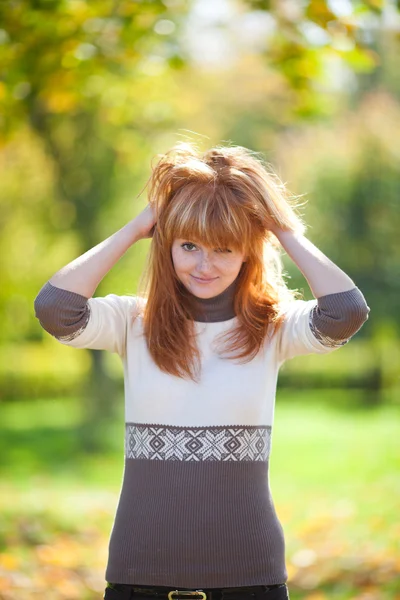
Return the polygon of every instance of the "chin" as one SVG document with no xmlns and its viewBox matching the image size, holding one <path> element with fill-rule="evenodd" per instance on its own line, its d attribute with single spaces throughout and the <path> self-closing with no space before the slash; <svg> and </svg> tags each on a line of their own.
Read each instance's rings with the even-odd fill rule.
<svg viewBox="0 0 400 600">
<path fill-rule="evenodd" d="M 189 274 L 186 278 L 180 278 L 181 283 L 189 292 L 198 297 L 205 298 L 210 298 L 216 296 L 221 293 L 228 286 L 222 282 L 220 276 L 213 282 L 207 283 L 209 284 L 204 283 L 204 284 L 196 281 L 193 276 Z"/>
<path fill-rule="evenodd" d="M 196 285 L 196 284 L 192 285 L 189 289 L 191 293 L 198 297 L 205 298 L 203 299 L 215 297 L 220 294 L 225 289 L 222 285 L 204 284 L 200 284 Z"/>
<path fill-rule="evenodd" d="M 218 290 L 199 290 L 195 289 L 197 290 L 192 290 L 192 293 L 197 296 L 205 299 L 206 298 L 210 298 L 218 295 L 221 292 Z"/>
</svg>

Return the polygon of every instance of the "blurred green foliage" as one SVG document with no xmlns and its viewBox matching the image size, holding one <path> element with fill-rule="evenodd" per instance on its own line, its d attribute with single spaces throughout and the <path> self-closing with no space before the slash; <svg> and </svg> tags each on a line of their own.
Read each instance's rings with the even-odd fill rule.
<svg viewBox="0 0 400 600">
<path fill-rule="evenodd" d="M 80 393 L 84 399 L 89 432 L 81 438 L 94 448 L 90 435 L 116 414 L 109 399 L 120 393 L 122 370 L 117 358 L 63 347 L 42 330 L 33 313 L 33 301 L 39 289 L 54 272 L 117 230 L 142 209 L 145 199 L 139 199 L 149 174 L 152 158 L 188 132 L 205 148 L 223 140 L 261 151 L 294 193 L 309 196 L 305 214 L 311 240 L 352 277 L 363 292 L 371 309 L 370 319 L 347 347 L 327 357 L 310 357 L 308 368 L 300 357 L 284 368 L 279 378 L 283 386 L 347 386 L 363 390 L 366 404 L 394 397 L 400 386 L 398 368 L 399 220 L 399 141 L 392 131 L 399 118 L 400 85 L 397 64 L 399 39 L 395 28 L 388 27 L 388 6 L 379 0 L 351 2 L 342 14 L 334 3 L 321 0 L 292 3 L 244 1 L 232 19 L 268 14 L 273 26 L 259 51 L 243 51 L 234 65 L 208 68 L 192 58 L 186 42 L 188 18 L 196 3 L 182 1 L 17 1 L 0 3 L 0 195 L 1 343 L 0 399 L 10 399 Z M 133 247 L 100 284 L 95 295 L 134 293 L 150 241 L 142 241 Z M 306 297 L 312 297 L 299 271 L 285 258 L 290 286 L 303 289 Z"/>
<path fill-rule="evenodd" d="M 151 159 L 189 132 L 205 148 L 225 140 L 262 152 L 295 194 L 306 194 L 305 218 L 310 239 L 351 276 L 364 293 L 372 314 L 350 344 L 327 356 L 305 356 L 286 363 L 280 371 L 274 431 L 271 482 L 278 513 L 286 532 L 291 599 L 390 600 L 396 598 L 399 570 L 398 547 L 398 410 L 400 397 L 399 278 L 399 138 L 394 134 L 400 111 L 399 36 L 394 24 L 396 3 L 373 0 L 339 3 L 317 0 L 298 2 L 242 1 L 233 19 L 241 30 L 245 17 L 268 15 L 273 26 L 258 51 L 243 51 L 234 65 L 209 68 L 188 53 L 185 36 L 201 32 L 200 22 L 190 33 L 185 29 L 195 2 L 175 0 L 137 2 L 104 0 L 7 0 L 0 3 L 0 319 L 0 475 L 0 575 L 2 599 L 44 596 L 50 600 L 92 600 L 102 592 L 107 545 L 123 469 L 123 374 L 118 356 L 64 347 L 42 330 L 34 316 L 33 301 L 41 286 L 57 270 L 116 231 L 141 210 L 145 201 L 138 198 L 150 173 Z M 150 241 L 137 243 L 99 285 L 95 295 L 134 293 Z M 290 287 L 301 289 L 310 298 L 308 286 L 294 265 L 284 256 Z M 218 24 L 221 35 L 230 25 Z M 233 35 L 230 43 L 233 51 L 238 43 Z M 340 15 L 339 4 L 348 8 Z"/>
<path fill-rule="evenodd" d="M 326 393 L 278 393 L 275 417 L 270 474 L 270 483 L 278 516 L 285 531 L 289 594 L 293 600 L 364 600 L 367 596 L 376 600 L 395 600 L 399 584 L 398 538 L 399 534 L 397 497 L 399 492 L 397 439 L 399 432 L 398 410 L 388 406 L 368 411 L 341 411 L 338 404 L 352 405 L 351 392 L 339 390 L 325 398 Z M 118 398 L 118 421 L 106 432 L 108 451 L 97 456 L 83 457 L 77 439 L 77 428 L 83 416 L 80 399 L 67 398 L 50 401 L 23 401 L 5 406 L 0 427 L 0 571 L 4 600 L 10 600 L 16 596 L 29 600 L 44 594 L 49 600 L 93 600 L 99 597 L 105 586 L 104 577 L 108 540 L 117 504 L 123 468 L 123 400 Z"/>
</svg>

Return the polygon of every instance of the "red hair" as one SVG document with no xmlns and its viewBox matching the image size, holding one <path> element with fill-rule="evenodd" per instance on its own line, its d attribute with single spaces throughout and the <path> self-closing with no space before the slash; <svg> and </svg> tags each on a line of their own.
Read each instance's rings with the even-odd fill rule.
<svg viewBox="0 0 400 600">
<path fill-rule="evenodd" d="M 269 170 L 259 154 L 240 146 L 217 146 L 201 155 L 193 142 L 179 142 L 163 155 L 156 155 L 159 159 L 145 187 L 149 186 L 148 199 L 155 209 L 157 220 L 145 270 L 139 285 L 144 285 L 142 296 L 147 299 L 143 314 L 144 332 L 152 358 L 161 370 L 179 377 L 189 377 L 196 382 L 199 375 L 200 357 L 195 338 L 194 325 L 185 306 L 185 290 L 175 273 L 171 256 L 171 247 L 175 237 L 198 241 L 210 247 L 230 247 L 246 253 L 247 257 L 238 276 L 234 308 L 238 319 L 237 326 L 223 335 L 229 343 L 224 350 L 237 353 L 229 357 L 247 362 L 256 356 L 265 340 L 269 326 L 274 336 L 282 321 L 281 306 L 299 294 L 296 290 L 289 290 L 284 282 L 279 242 L 269 229 L 273 222 L 283 229 L 304 233 L 305 226 L 295 211 L 297 197 L 290 196 L 276 174 Z"/>
</svg>

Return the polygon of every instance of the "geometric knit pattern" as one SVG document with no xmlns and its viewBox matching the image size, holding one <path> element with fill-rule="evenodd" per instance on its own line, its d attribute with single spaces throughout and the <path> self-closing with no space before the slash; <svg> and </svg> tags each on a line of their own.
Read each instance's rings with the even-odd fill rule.
<svg viewBox="0 0 400 600">
<path fill-rule="evenodd" d="M 195 461 L 267 461 L 269 457 L 271 444 L 271 426 L 223 426 L 201 427 L 183 427 L 127 423 L 125 432 L 125 458 L 158 460 Z"/>
<path fill-rule="evenodd" d="M 274 505 L 268 478 L 277 377 L 282 361 L 307 353 L 327 353 L 346 343 L 368 317 L 369 309 L 359 288 L 320 297 L 318 303 L 294 303 L 288 307 L 287 320 L 274 343 L 265 347 L 252 363 L 236 367 L 215 353 L 214 333 L 230 328 L 234 293 L 224 294 L 205 306 L 204 319 L 211 321 L 197 326 L 199 349 L 204 351 L 204 376 L 197 385 L 159 372 L 148 349 L 143 335 L 141 318 L 131 319 L 142 299 L 110 294 L 104 297 L 91 298 L 53 286 L 48 281 L 35 300 L 35 313 L 44 328 L 63 342 L 77 348 L 90 348 L 118 353 L 123 362 L 125 391 L 125 455 L 123 483 L 109 545 L 106 580 L 115 583 L 185 589 L 219 588 L 284 583 L 288 576 L 285 561 L 285 536 Z M 195 318 L 198 310 L 190 310 Z"/>
</svg>

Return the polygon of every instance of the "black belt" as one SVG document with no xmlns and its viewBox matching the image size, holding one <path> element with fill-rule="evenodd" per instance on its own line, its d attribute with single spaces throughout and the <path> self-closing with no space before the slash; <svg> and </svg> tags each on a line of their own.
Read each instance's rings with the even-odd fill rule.
<svg viewBox="0 0 400 600">
<path fill-rule="evenodd" d="M 219 588 L 206 588 L 196 589 L 174 588 L 162 586 L 136 586 L 132 584 L 118 584 L 108 583 L 107 588 L 108 598 L 112 599 L 112 590 L 116 590 L 119 594 L 124 593 L 128 599 L 135 595 L 139 596 L 148 595 L 156 597 L 165 600 L 220 600 L 223 592 L 224 599 L 229 600 L 230 594 L 234 595 L 239 594 L 244 596 L 247 594 L 253 597 L 257 600 L 261 599 L 264 593 L 280 587 L 286 587 L 285 583 L 266 585 L 237 587 Z M 117 597 L 122 599 L 121 594 Z"/>
</svg>

